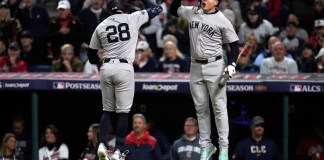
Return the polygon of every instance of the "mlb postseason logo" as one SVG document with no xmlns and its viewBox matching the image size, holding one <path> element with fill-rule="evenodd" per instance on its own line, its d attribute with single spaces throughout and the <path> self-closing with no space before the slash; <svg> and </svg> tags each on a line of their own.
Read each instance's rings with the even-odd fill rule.
<svg viewBox="0 0 324 160">
<path fill-rule="evenodd" d="M 302 85 L 290 85 L 290 91 L 293 92 L 302 92 Z"/>
<path fill-rule="evenodd" d="M 54 82 L 53 85 L 53 89 L 65 89 L 65 83 L 63 82 Z"/>
<path fill-rule="evenodd" d="M 295 84 L 291 84 L 290 87 L 290 91 L 293 92 L 301 92 L 316 93 L 322 92 L 322 90 L 323 90 L 321 85 L 307 85 Z"/>
</svg>

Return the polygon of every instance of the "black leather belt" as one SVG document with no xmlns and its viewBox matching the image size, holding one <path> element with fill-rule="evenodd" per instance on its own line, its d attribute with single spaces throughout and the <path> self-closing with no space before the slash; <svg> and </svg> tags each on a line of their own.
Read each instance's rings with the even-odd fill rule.
<svg viewBox="0 0 324 160">
<path fill-rule="evenodd" d="M 216 61 L 222 59 L 222 55 L 221 57 L 220 55 L 215 57 L 210 58 L 206 59 L 208 58 L 204 59 L 194 59 L 194 60 L 196 63 L 207 64 L 207 63 Z"/>
<path fill-rule="evenodd" d="M 109 60 L 113 60 L 111 58 L 107 58 L 102 61 L 105 63 L 109 63 L 111 61 Z M 120 63 L 128 63 L 128 61 L 124 59 L 118 59 Z"/>
</svg>

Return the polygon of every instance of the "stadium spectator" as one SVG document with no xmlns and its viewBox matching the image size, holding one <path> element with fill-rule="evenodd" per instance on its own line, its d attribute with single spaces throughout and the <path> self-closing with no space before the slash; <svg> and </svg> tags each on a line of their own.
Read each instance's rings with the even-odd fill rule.
<svg viewBox="0 0 324 160">
<path fill-rule="evenodd" d="M 252 119 L 250 127 L 251 131 L 251 136 L 247 137 L 243 139 L 236 145 L 234 153 L 232 157 L 233 160 L 279 160 L 280 158 L 280 154 L 276 145 L 274 141 L 268 137 L 264 136 L 265 124 L 264 118 L 260 116 L 256 116 Z"/>
<path fill-rule="evenodd" d="M 163 47 L 166 42 L 171 41 L 178 46 L 178 40 L 175 36 L 171 34 L 166 34 L 168 35 L 164 35 L 162 41 L 163 39 Z"/>
<path fill-rule="evenodd" d="M 15 134 L 10 133 L 6 133 L 3 137 L 1 142 L 0 153 L 0 159 L 5 160 L 24 160 L 22 156 L 20 156 L 16 147 L 16 139 L 14 135 Z"/>
<path fill-rule="evenodd" d="M 33 45 L 37 47 L 40 53 L 48 52 L 47 51 L 47 39 L 48 39 L 47 35 L 49 19 L 49 15 L 47 9 L 41 6 L 37 5 L 36 0 L 21 0 L 19 4 L 19 6 L 16 12 L 15 17 L 20 21 L 23 30 L 28 30 L 32 33 L 33 37 Z"/>
<path fill-rule="evenodd" d="M 161 156 L 160 148 L 158 147 L 158 143 L 156 139 L 152 136 L 150 134 L 146 129 L 146 119 L 144 115 L 142 114 L 134 114 L 133 117 L 133 130 L 127 136 L 125 142 L 125 150 L 129 150 L 129 154 L 126 156 L 126 160 L 158 160 Z"/>
<path fill-rule="evenodd" d="M 162 157 L 158 159 L 161 160 L 170 160 L 170 148 L 171 146 L 170 141 L 166 133 L 162 130 L 157 127 L 158 126 L 155 121 L 151 120 L 148 120 L 146 126 L 146 130 L 155 138 L 156 138 L 158 144 L 161 152 Z"/>
<path fill-rule="evenodd" d="M 291 13 L 288 16 L 288 21 L 286 22 L 295 22 L 293 23 L 297 24 L 297 31 L 296 36 L 302 38 L 306 43 L 309 39 L 309 36 L 307 31 L 305 29 L 301 28 L 299 24 L 299 20 L 297 16 L 295 14 Z M 287 36 L 287 32 L 284 28 L 280 33 L 279 36 L 280 39 L 282 39 Z"/>
<path fill-rule="evenodd" d="M 0 72 L 27 72 L 28 67 L 27 66 L 26 62 L 22 59 L 20 57 L 21 50 L 19 45 L 17 42 L 13 42 L 9 44 L 8 53 L 8 55 L 0 56 Z"/>
<path fill-rule="evenodd" d="M 165 28 L 163 30 L 161 34 L 158 38 L 163 40 L 163 37 L 166 35 L 174 35 L 178 41 L 178 43 L 177 45 L 180 51 L 185 54 L 188 55 L 189 55 L 189 50 L 188 46 L 189 42 L 189 32 L 185 32 L 187 31 L 180 28 L 179 25 L 178 20 L 174 18 L 170 18 L 167 23 Z M 163 57 L 163 52 L 164 42 L 161 47 L 162 47 L 162 52 L 156 57 L 161 58 L 161 54 Z M 180 47 L 181 45 L 181 49 Z"/>
<path fill-rule="evenodd" d="M 6 1 L 2 1 L 0 4 L 0 38 L 3 39 L 6 45 L 7 46 L 8 46 L 10 42 L 16 41 L 17 35 L 22 29 L 21 25 L 18 19 L 14 18 L 11 17 L 9 6 Z"/>
<path fill-rule="evenodd" d="M 79 57 L 80 53 L 81 45 L 84 41 L 83 40 L 83 34 L 81 21 L 76 17 L 72 15 L 71 11 L 71 7 L 69 1 L 65 0 L 60 0 L 57 7 L 58 12 L 56 17 L 54 17 L 50 20 L 48 33 L 49 37 L 49 42 L 51 50 L 53 53 L 53 60 L 59 59 L 60 47 L 63 45 L 68 43 L 73 45 L 74 49 L 74 52 L 75 56 Z M 86 24 L 89 25 L 91 24 Z"/>
<path fill-rule="evenodd" d="M 301 49 L 302 53 L 301 57 L 297 59 L 297 63 L 299 72 L 304 73 L 312 73 L 316 72 L 317 67 L 315 59 L 315 56 L 316 54 L 314 46 L 310 43 L 305 43 Z"/>
<path fill-rule="evenodd" d="M 4 40 L 0 38 L 0 56 L 7 55 L 7 46 L 5 44 Z"/>
<path fill-rule="evenodd" d="M 296 74 L 298 73 L 298 69 L 296 61 L 292 59 L 290 59 L 285 56 L 286 54 L 285 46 L 282 42 L 278 41 L 279 42 L 275 42 L 272 46 L 273 51 L 272 53 L 272 57 L 265 58 L 261 63 L 260 69 L 260 73 L 263 74 Z"/>
<path fill-rule="evenodd" d="M 59 59 L 53 62 L 52 69 L 53 72 L 82 72 L 83 70 L 83 65 L 80 59 L 74 56 L 74 48 L 72 44 L 64 44 L 61 48 L 61 55 Z"/>
<path fill-rule="evenodd" d="M 82 0 L 80 1 L 84 1 L 82 5 L 82 9 L 84 9 L 90 7 L 92 3 L 92 0 Z M 104 3 L 103 6 L 104 9 L 107 9 L 107 1 L 106 0 L 102 3 Z M 81 0 L 77 0 L 79 1 Z"/>
<path fill-rule="evenodd" d="M 91 2 L 90 6 L 83 9 L 82 9 L 78 15 L 83 25 L 82 24 L 84 35 L 83 33 L 85 45 L 88 46 L 89 43 L 93 32 L 99 23 L 101 22 L 109 16 L 108 11 L 103 7 L 104 3 L 104 0 L 91 0 Z"/>
<path fill-rule="evenodd" d="M 264 19 L 263 18 L 261 15 L 260 8 L 252 5 L 253 6 L 249 6 L 247 10 L 247 15 L 246 22 L 242 23 L 238 32 L 239 39 L 241 44 L 244 44 L 245 37 L 250 33 L 254 33 L 257 39 L 257 42 L 263 44 L 264 40 L 267 37 L 265 36 L 273 35 L 278 29 L 273 27 L 273 26 L 268 20 Z"/>
<path fill-rule="evenodd" d="M 320 0 L 314 0 L 312 11 L 313 13 L 313 20 L 319 19 L 323 19 L 324 17 L 324 1 Z"/>
<path fill-rule="evenodd" d="M 314 21 L 315 30 L 312 32 L 310 37 L 309 40 L 313 45 L 315 47 L 316 51 L 316 52 L 320 52 L 319 51 L 323 46 L 324 48 L 324 19 L 318 19 Z"/>
<path fill-rule="evenodd" d="M 323 124 L 314 123 L 312 126 L 312 132 L 311 134 L 301 138 L 302 139 L 298 140 L 296 151 L 296 160 L 324 160 L 324 152 L 323 148 L 324 142 L 324 133 Z"/>
<path fill-rule="evenodd" d="M 100 124 L 96 123 L 90 125 L 87 132 L 88 142 L 86 146 L 80 156 L 79 160 L 98 160 L 97 151 L 99 144 L 99 138 Z"/>
<path fill-rule="evenodd" d="M 164 48 L 164 53 L 160 60 L 158 64 L 158 71 L 165 73 L 188 72 L 189 72 L 189 68 L 190 66 L 188 62 L 183 55 L 178 49 L 176 45 L 173 42 L 169 41 L 165 43 Z"/>
<path fill-rule="evenodd" d="M 39 156 L 39 160 L 68 160 L 69 158 L 69 150 L 67 145 L 63 142 L 62 138 L 58 129 L 55 125 L 51 124 L 49 125 L 47 125 L 42 135 L 40 143 Z"/>
<path fill-rule="evenodd" d="M 27 30 L 25 30 L 21 32 L 19 38 L 20 36 L 21 52 L 21 58 L 27 63 L 28 67 L 29 68 L 30 68 L 34 65 L 42 65 L 40 64 L 47 65 L 51 65 L 51 62 L 49 58 L 48 59 L 48 54 L 42 50 L 39 50 L 37 46 L 34 45 L 33 36 L 31 32 Z"/>
<path fill-rule="evenodd" d="M 248 42 L 249 45 L 248 46 L 246 49 L 247 52 L 250 59 L 250 61 L 254 62 L 258 54 L 264 51 L 264 48 L 262 44 L 257 42 L 256 35 L 255 37 L 254 33 L 249 33 L 245 38 L 245 42 Z"/>
<path fill-rule="evenodd" d="M 315 58 L 317 62 L 317 73 L 324 73 L 324 48 L 322 48 L 319 52 Z"/>
<path fill-rule="evenodd" d="M 238 60 L 236 67 L 236 71 L 239 73 L 258 73 L 259 71 L 259 67 L 255 65 L 254 64 L 252 60 L 251 62 L 251 56 L 249 52 L 249 50 L 245 50 L 240 56 L 240 58 Z M 243 48 L 241 45 L 240 50 Z"/>
<path fill-rule="evenodd" d="M 25 130 L 25 121 L 23 117 L 19 115 L 15 115 L 12 122 L 12 132 L 15 136 L 16 140 L 16 148 L 20 156 L 23 157 L 24 160 L 28 160 L 31 159 L 31 154 L 32 142 L 31 137 Z"/>
<path fill-rule="evenodd" d="M 274 36 L 269 36 L 267 39 L 267 45 L 264 45 L 264 51 L 258 54 L 254 62 L 254 65 L 258 66 L 259 68 L 261 64 L 262 60 L 271 56 L 273 51 L 272 46 L 275 42 L 280 41 L 280 39 L 278 37 Z M 292 54 L 286 53 L 286 57 L 292 59 L 293 59 L 291 55 Z"/>
<path fill-rule="evenodd" d="M 200 148 L 199 143 L 198 126 L 198 122 L 195 118 L 191 117 L 189 117 L 185 120 L 184 127 L 184 133 L 179 139 L 175 140 L 171 147 L 170 156 L 171 154 L 171 160 L 196 160 L 200 159 Z"/>
<path fill-rule="evenodd" d="M 133 63 L 135 72 L 156 72 L 157 68 L 157 64 L 156 60 L 153 55 L 152 50 L 151 50 L 148 42 L 144 41 L 139 41 L 137 45 L 136 50 L 135 59 Z"/>
<path fill-rule="evenodd" d="M 287 34 L 286 37 L 283 37 L 282 41 L 284 44 L 287 52 L 291 54 L 292 55 L 294 60 L 295 60 L 299 59 L 301 55 L 301 51 L 303 46 L 305 42 L 302 38 L 298 37 L 297 34 L 298 24 L 293 21 L 288 21 L 285 28 Z"/>
<path fill-rule="evenodd" d="M 90 60 L 87 60 L 84 66 L 83 72 L 86 73 L 92 74 L 96 73 L 95 74 L 99 73 L 99 68 L 100 70 L 101 63 L 96 64 L 92 64 L 88 61 Z M 103 49 L 99 49 L 97 53 L 99 57 L 100 61 L 102 59 L 104 51 Z"/>
</svg>

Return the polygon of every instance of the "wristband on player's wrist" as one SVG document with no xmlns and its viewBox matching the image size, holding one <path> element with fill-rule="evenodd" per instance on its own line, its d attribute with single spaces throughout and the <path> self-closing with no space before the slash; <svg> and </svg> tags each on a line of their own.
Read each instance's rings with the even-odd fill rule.
<svg viewBox="0 0 324 160">
<path fill-rule="evenodd" d="M 236 63 L 234 62 L 233 62 L 229 65 L 231 65 L 235 67 L 236 67 Z"/>
</svg>

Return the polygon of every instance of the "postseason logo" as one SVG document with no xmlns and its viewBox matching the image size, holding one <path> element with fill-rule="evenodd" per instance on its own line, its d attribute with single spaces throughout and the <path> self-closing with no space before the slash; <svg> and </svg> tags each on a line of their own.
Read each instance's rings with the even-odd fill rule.
<svg viewBox="0 0 324 160">
<path fill-rule="evenodd" d="M 65 87 L 65 83 L 63 82 L 54 82 L 53 84 L 53 88 L 56 89 L 64 89 Z"/>
<path fill-rule="evenodd" d="M 290 91 L 293 92 L 310 92 L 315 93 L 322 92 L 322 86 L 318 85 L 307 85 L 294 84 L 290 85 Z"/>
<path fill-rule="evenodd" d="M 53 82 L 53 89 L 56 89 L 60 90 L 64 89 L 69 90 L 100 90 L 100 85 L 99 83 L 95 83 L 83 82 L 82 83 L 76 82 Z"/>
</svg>

